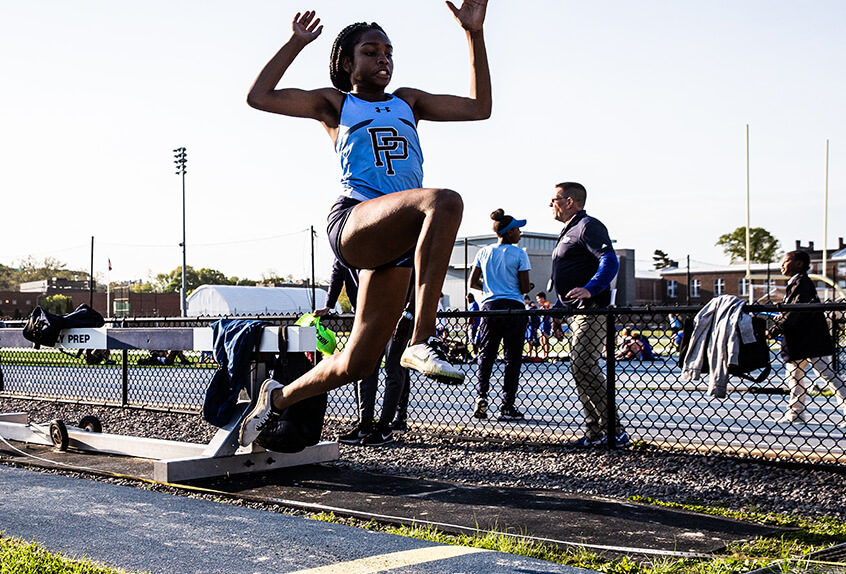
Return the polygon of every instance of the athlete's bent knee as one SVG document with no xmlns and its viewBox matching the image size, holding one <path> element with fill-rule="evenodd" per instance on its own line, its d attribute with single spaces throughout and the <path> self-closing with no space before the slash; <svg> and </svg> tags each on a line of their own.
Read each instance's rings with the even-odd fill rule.
<svg viewBox="0 0 846 574">
<path fill-rule="evenodd" d="M 343 369 L 347 378 L 351 381 L 355 381 L 363 379 L 372 374 L 376 367 L 378 366 L 380 357 L 373 359 L 363 357 L 361 353 L 356 353 L 356 357 L 352 357 L 349 353 L 344 353 L 347 355 L 343 364 Z"/>
<path fill-rule="evenodd" d="M 433 202 L 435 208 L 444 213 L 448 213 L 460 217 L 463 212 L 463 200 L 459 194 L 452 190 L 443 188 L 441 189 L 435 189 L 433 195 L 434 195 Z"/>
</svg>

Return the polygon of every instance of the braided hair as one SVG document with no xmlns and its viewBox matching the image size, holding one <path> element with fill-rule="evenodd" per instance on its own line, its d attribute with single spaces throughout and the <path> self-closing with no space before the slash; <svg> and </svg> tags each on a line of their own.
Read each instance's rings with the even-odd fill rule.
<svg viewBox="0 0 846 574">
<path fill-rule="evenodd" d="M 375 22 L 369 24 L 365 22 L 360 22 L 349 25 L 340 32 L 333 43 L 330 58 L 330 79 L 334 87 L 343 92 L 350 92 L 352 88 L 348 72 L 343 67 L 343 62 L 346 57 L 352 60 L 354 47 L 358 43 L 365 32 L 372 30 L 377 30 L 385 34 L 384 30 Z"/>
</svg>

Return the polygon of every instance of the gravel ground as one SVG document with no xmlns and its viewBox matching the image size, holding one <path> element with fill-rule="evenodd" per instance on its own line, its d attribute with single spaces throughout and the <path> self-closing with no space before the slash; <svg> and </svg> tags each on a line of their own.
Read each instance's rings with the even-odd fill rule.
<svg viewBox="0 0 846 574">
<path fill-rule="evenodd" d="M 672 502 L 718 505 L 738 510 L 787 513 L 818 517 L 826 516 L 846 520 L 846 475 L 830 471 L 805 468 L 783 468 L 751 461 L 646 449 L 633 449 L 611 452 L 600 450 L 575 451 L 556 446 L 510 446 L 455 438 L 426 436 L 412 431 L 400 436 L 395 443 L 379 448 L 341 446 L 341 459 L 333 464 L 340 467 L 388 474 L 493 486 L 542 488 L 622 499 L 636 495 Z M 84 415 L 94 414 L 100 418 L 105 432 L 195 442 L 208 442 L 217 430 L 195 414 L 160 413 L 0 398 L 0 412 L 29 412 L 30 420 L 43 422 L 57 417 L 73 425 Z M 323 435 L 334 438 L 339 429 L 328 424 Z"/>
</svg>

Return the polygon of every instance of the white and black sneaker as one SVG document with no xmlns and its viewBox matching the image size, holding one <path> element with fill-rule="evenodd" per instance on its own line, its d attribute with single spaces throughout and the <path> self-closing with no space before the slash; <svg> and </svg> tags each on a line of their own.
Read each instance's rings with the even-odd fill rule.
<svg viewBox="0 0 846 574">
<path fill-rule="evenodd" d="M 524 418 L 524 414 L 512 405 L 508 406 L 503 406 L 499 413 L 498 420 L 504 421 L 513 420 L 520 420 Z"/>
<path fill-rule="evenodd" d="M 363 446 L 382 446 L 390 443 L 394 441 L 393 433 L 389 426 L 385 425 L 376 425 L 371 433 L 370 433 L 361 440 L 360 445 Z"/>
<path fill-rule="evenodd" d="M 594 438 L 590 438 L 585 436 L 568 441 L 564 443 L 564 447 L 573 448 L 587 448 L 607 445 L 607 439 L 604 435 Z"/>
<path fill-rule="evenodd" d="M 363 439 L 373 432 L 373 423 L 359 423 L 347 432 L 338 436 L 338 442 L 350 445 L 359 445 Z"/>
<path fill-rule="evenodd" d="M 271 397 L 272 392 L 276 389 L 281 389 L 283 385 L 272 379 L 266 379 L 262 385 L 258 394 L 254 408 L 246 415 L 241 425 L 239 436 L 239 442 L 242 446 L 246 446 L 252 443 L 258 437 L 262 430 L 277 419 L 280 414 L 273 409 Z"/>
<path fill-rule="evenodd" d="M 408 346 L 403 353 L 400 362 L 401 366 L 415 370 L 442 383 L 455 385 L 463 383 L 465 376 L 461 370 L 449 363 L 447 356 L 447 351 L 442 341 L 436 337 L 430 337 L 426 342 Z"/>
<path fill-rule="evenodd" d="M 475 408 L 472 416 L 477 419 L 483 420 L 487 418 L 487 414 L 488 402 L 486 398 L 482 397 L 478 397 L 475 402 Z"/>
</svg>

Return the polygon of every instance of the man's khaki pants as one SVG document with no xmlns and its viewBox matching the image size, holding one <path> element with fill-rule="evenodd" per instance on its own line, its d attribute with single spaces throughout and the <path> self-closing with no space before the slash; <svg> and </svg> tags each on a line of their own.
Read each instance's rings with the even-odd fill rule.
<svg viewBox="0 0 846 574">
<path fill-rule="evenodd" d="M 576 315 L 570 319 L 571 339 L 571 369 L 579 398 L 582 404 L 585 417 L 586 438 L 592 441 L 605 436 L 607 428 L 607 406 L 606 379 L 599 362 L 603 354 L 605 343 L 605 317 L 601 315 Z M 615 406 L 615 416 L 618 432 L 620 431 L 619 422 Z"/>
</svg>

